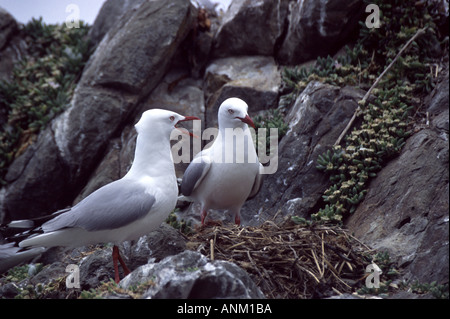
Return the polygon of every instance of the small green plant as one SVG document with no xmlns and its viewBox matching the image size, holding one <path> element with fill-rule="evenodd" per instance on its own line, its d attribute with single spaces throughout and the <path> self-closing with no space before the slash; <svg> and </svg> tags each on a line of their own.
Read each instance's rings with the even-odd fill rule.
<svg viewBox="0 0 450 319">
<path fill-rule="evenodd" d="M 305 219 L 307 218 L 296 216 L 292 216 L 291 219 L 295 224 L 300 225 L 306 226 L 310 226 L 312 225 L 312 221 L 310 220 Z"/>
<path fill-rule="evenodd" d="M 179 210 L 178 209 L 177 207 L 173 212 L 171 212 L 165 222 L 182 233 L 186 235 L 189 235 L 193 233 L 192 227 L 190 222 L 187 222 L 183 220 L 179 220 L 177 217 L 175 212 Z"/>
<path fill-rule="evenodd" d="M 32 265 L 28 264 L 20 266 L 17 266 L 9 270 L 7 274 L 4 278 L 5 282 L 19 282 L 29 277 L 31 269 L 33 273 L 33 275 L 36 274 L 42 270 L 43 266 L 41 263 L 37 263 L 39 264 L 34 264 Z"/>
<path fill-rule="evenodd" d="M 40 19 L 33 19 L 21 29 L 27 44 L 27 54 L 14 68 L 11 81 L 0 81 L 0 108 L 4 109 L 8 115 L 7 121 L 0 130 L 0 184 L 5 184 L 4 177 L 11 162 L 18 156 L 32 143 L 39 132 L 44 129 L 53 118 L 66 109 L 73 94 L 74 89 L 92 49 L 86 38 L 89 27 L 81 21 L 80 28 L 67 28 L 63 25 L 47 25 Z"/>
<path fill-rule="evenodd" d="M 259 115 L 254 118 L 254 124 L 258 135 L 258 129 L 262 128 L 266 129 L 266 135 L 264 141 L 258 141 L 257 150 L 263 148 L 263 144 L 260 147 L 260 144 L 265 142 L 265 146 L 266 154 L 264 155 L 270 155 L 271 148 L 270 141 L 270 129 L 277 129 L 278 135 L 278 141 L 280 141 L 282 137 L 286 134 L 289 128 L 288 124 L 285 123 L 284 116 L 282 112 L 278 109 L 269 109 L 263 116 Z"/>
<path fill-rule="evenodd" d="M 87 290 L 83 290 L 80 294 L 79 299 L 103 299 L 109 295 L 119 294 L 122 295 L 126 295 L 133 299 L 137 299 L 141 297 L 142 294 L 146 292 L 149 287 L 155 285 L 151 279 L 147 281 L 131 287 L 128 289 L 124 289 L 119 286 L 112 278 L 110 281 L 101 283 L 98 287 Z"/>
<path fill-rule="evenodd" d="M 360 103 L 360 110 L 357 115 L 360 123 L 344 137 L 343 142 L 317 157 L 316 168 L 329 175 L 330 187 L 323 193 L 323 207 L 311 215 L 315 221 L 330 221 L 341 222 L 344 217 L 354 212 L 366 194 L 368 184 L 388 161 L 399 153 L 411 133 L 412 111 L 419 106 L 418 100 L 433 89 L 436 80 L 433 72 L 439 53 L 448 51 L 448 38 L 440 35 L 434 21 L 430 4 L 424 3 L 418 11 L 415 1 L 393 1 L 377 0 L 365 2 L 377 4 L 380 8 L 382 29 L 368 29 L 361 20 L 360 33 L 355 45 L 345 48 L 345 54 L 334 59 L 329 56 L 325 58 L 318 58 L 314 66 L 307 68 L 301 67 L 285 68 L 283 72 L 283 81 L 286 94 L 281 100 L 282 105 L 288 106 L 292 104 L 310 81 L 318 81 L 339 86 L 350 85 L 359 87 L 367 91 L 383 71 L 393 60 L 402 46 L 421 28 L 425 28 L 425 34 L 416 39 L 403 55 L 399 57 L 394 65 L 380 81 L 376 89 L 371 92 L 375 96 L 365 103 Z"/>
<path fill-rule="evenodd" d="M 379 288 L 369 288 L 364 285 L 364 286 L 357 290 L 358 294 L 385 295 L 395 290 L 397 286 L 392 284 L 394 280 L 398 278 L 400 273 L 396 268 L 395 263 L 391 260 L 388 252 L 379 251 L 373 255 L 365 255 L 367 265 L 374 263 L 380 268 L 382 272 L 380 278 Z"/>
<path fill-rule="evenodd" d="M 449 287 L 448 283 L 444 284 L 437 284 L 436 280 L 430 283 L 419 283 L 417 280 L 410 285 L 411 290 L 415 293 L 421 294 L 430 293 L 434 298 L 439 299 L 449 299 Z"/>
</svg>

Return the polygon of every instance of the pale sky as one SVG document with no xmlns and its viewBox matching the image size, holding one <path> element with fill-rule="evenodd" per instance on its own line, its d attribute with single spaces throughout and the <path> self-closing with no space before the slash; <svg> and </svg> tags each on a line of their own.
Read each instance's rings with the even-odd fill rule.
<svg viewBox="0 0 450 319">
<path fill-rule="evenodd" d="M 58 23 L 64 23 L 66 19 L 73 11 L 66 12 L 66 7 L 70 4 L 74 4 L 78 6 L 79 10 L 79 18 L 84 21 L 92 25 L 98 12 L 105 0 L 0 0 L 0 6 L 11 14 L 18 22 L 25 23 L 31 20 L 32 17 L 38 18 L 42 16 L 45 23 L 49 24 Z"/>
<path fill-rule="evenodd" d="M 66 19 L 73 11 L 65 12 L 68 5 L 73 4 L 77 5 L 79 9 L 79 19 L 84 21 L 91 25 L 92 25 L 102 5 L 106 0 L 0 0 L 0 6 L 11 14 L 19 23 L 26 23 L 31 20 L 32 17 L 36 18 L 43 17 L 44 22 L 48 24 L 59 23 L 64 23 Z M 214 3 L 218 3 L 218 8 L 225 10 L 227 9 L 232 0 L 208 0 Z"/>
</svg>

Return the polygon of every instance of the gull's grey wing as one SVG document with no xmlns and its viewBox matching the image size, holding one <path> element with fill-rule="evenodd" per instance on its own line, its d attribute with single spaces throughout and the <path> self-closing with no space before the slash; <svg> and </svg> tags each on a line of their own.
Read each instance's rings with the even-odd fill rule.
<svg viewBox="0 0 450 319">
<path fill-rule="evenodd" d="M 201 182 L 208 172 L 211 166 L 211 162 L 208 157 L 202 156 L 194 159 L 189 165 L 184 173 L 180 187 L 180 192 L 186 196 L 190 196 L 194 190 Z"/>
<path fill-rule="evenodd" d="M 255 178 L 254 185 L 253 183 L 252 189 L 247 199 L 247 200 L 251 199 L 256 196 L 259 192 L 263 183 L 264 177 L 263 171 L 264 169 L 263 165 L 260 163 L 259 171 Z"/>
<path fill-rule="evenodd" d="M 23 249 L 14 245 L 14 243 L 8 243 L 6 244 L 0 244 L 0 274 L 17 265 L 21 263 L 29 260 L 43 253 L 46 249 L 42 247 L 35 248 L 27 250 L 23 250 Z"/>
<path fill-rule="evenodd" d="M 14 220 L 7 224 L 5 228 L 10 230 L 13 229 L 17 229 L 16 233 L 23 229 L 31 229 L 39 227 L 44 223 L 49 220 L 54 218 L 59 215 L 70 210 L 70 208 L 66 208 L 57 211 L 49 215 L 42 216 L 30 219 L 22 220 Z"/>
<path fill-rule="evenodd" d="M 90 231 L 95 231 L 119 228 L 129 224 L 145 216 L 150 210 L 155 201 L 155 197 L 145 192 L 145 188 L 141 185 L 135 182 L 127 180 L 118 180 L 102 187 L 91 194 L 76 205 L 69 211 L 58 216 L 42 225 L 44 232 L 54 231 L 63 228 L 78 227 Z"/>
</svg>

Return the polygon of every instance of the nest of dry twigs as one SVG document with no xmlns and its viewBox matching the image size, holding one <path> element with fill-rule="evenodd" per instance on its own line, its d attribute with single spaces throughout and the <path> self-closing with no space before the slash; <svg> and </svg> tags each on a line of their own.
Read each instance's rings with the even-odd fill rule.
<svg viewBox="0 0 450 319">
<path fill-rule="evenodd" d="M 289 220 L 279 224 L 269 221 L 258 227 L 240 227 L 233 225 L 206 227 L 201 229 L 190 237 L 189 249 L 198 251 L 214 259 L 218 259 L 233 262 L 245 269 L 268 298 L 320 298 L 333 294 L 352 293 L 364 283 L 364 274 L 365 268 L 370 262 L 370 249 L 355 238 L 346 230 L 337 226 L 317 225 L 299 225 Z"/>
</svg>

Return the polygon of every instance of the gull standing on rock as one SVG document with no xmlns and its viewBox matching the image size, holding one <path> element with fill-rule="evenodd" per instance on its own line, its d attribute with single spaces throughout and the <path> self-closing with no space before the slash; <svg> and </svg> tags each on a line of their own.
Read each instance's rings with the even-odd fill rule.
<svg viewBox="0 0 450 319">
<path fill-rule="evenodd" d="M 192 116 L 183 116 L 171 111 L 158 109 L 152 109 L 143 113 L 142 117 L 135 126 L 138 133 L 134 160 L 130 169 L 124 177 L 102 187 L 91 194 L 69 210 L 43 224 L 42 228 L 44 233 L 24 240 L 19 243 L 19 247 L 43 247 L 64 246 L 75 247 L 84 245 L 110 242 L 114 243 L 112 255 L 115 273 L 115 282 L 119 283 L 118 262 L 120 262 L 126 275 L 130 272 L 121 258 L 117 244 L 121 242 L 136 239 L 159 227 L 176 205 L 178 190 L 170 143 L 170 133 L 179 122 L 200 119 Z"/>
<path fill-rule="evenodd" d="M 219 129 L 218 134 L 211 147 L 205 149 L 197 154 L 184 173 L 180 189 L 182 194 L 196 201 L 201 203 L 201 222 L 203 226 L 208 209 L 225 209 L 234 214 L 236 224 L 240 225 L 240 210 L 245 201 L 253 197 L 258 193 L 262 183 L 263 166 L 259 162 L 248 125 L 255 127 L 253 122 L 248 114 L 248 105 L 242 100 L 238 98 L 229 98 L 220 105 L 218 113 L 218 121 Z"/>
</svg>

